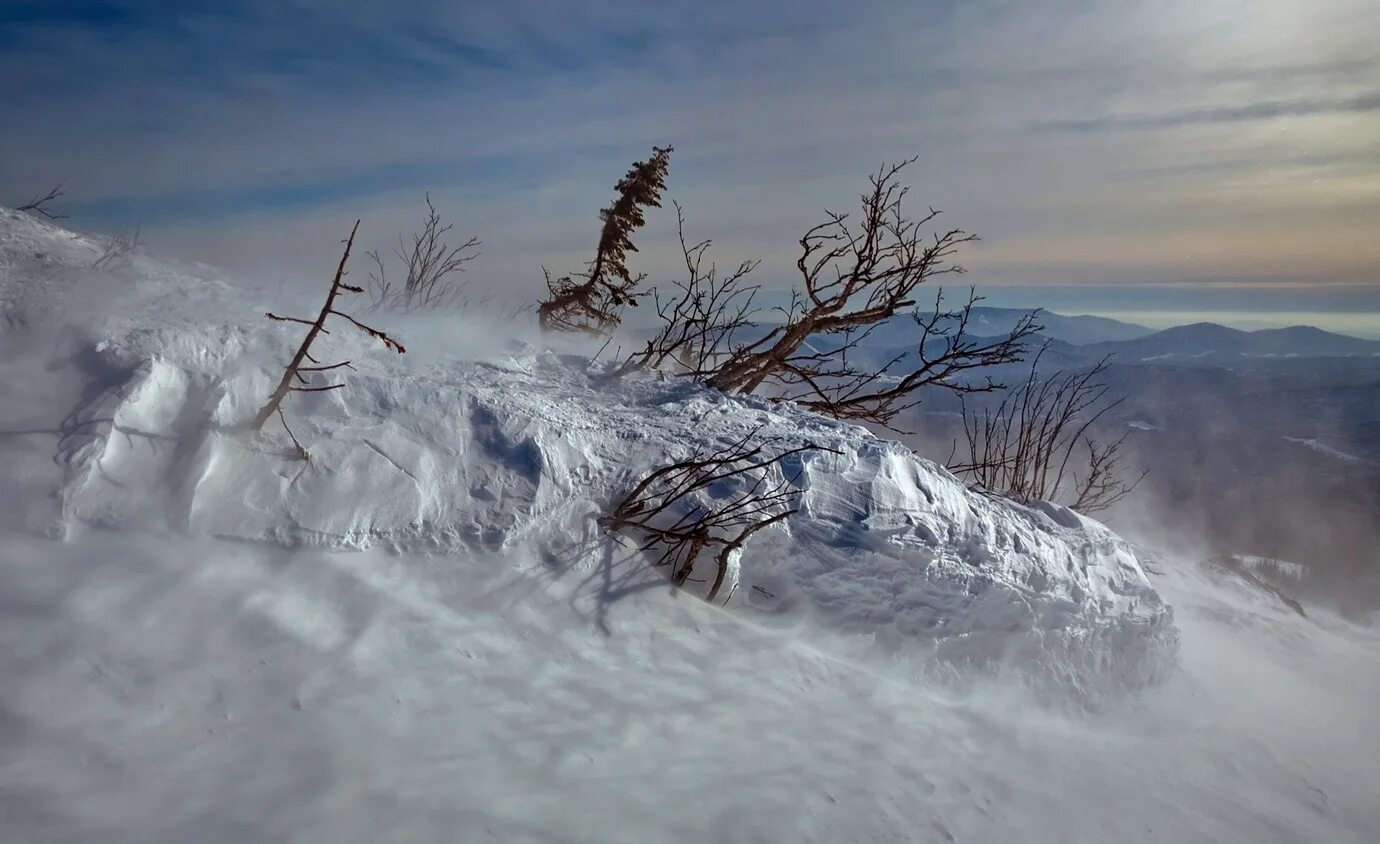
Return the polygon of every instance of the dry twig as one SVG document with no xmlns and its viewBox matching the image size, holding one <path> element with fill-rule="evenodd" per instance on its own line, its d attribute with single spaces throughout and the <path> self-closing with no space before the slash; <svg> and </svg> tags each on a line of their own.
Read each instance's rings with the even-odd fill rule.
<svg viewBox="0 0 1380 844">
<path fill-rule="evenodd" d="M 680 375 L 700 379 L 714 375 L 735 344 L 739 333 L 754 326 L 753 318 L 757 311 L 753 303 L 758 286 L 743 284 L 745 277 L 757 267 L 759 262 L 745 259 L 731 273 L 721 276 L 712 262 L 705 268 L 705 258 L 712 241 L 706 240 L 691 245 L 686 239 L 684 210 L 674 202 L 677 213 L 679 240 L 688 277 L 684 282 L 673 282 L 674 292 L 664 299 L 658 289 L 650 291 L 661 327 L 642 349 L 628 356 L 615 370 L 616 376 L 640 369 L 660 369 L 672 364 Z"/>
<path fill-rule="evenodd" d="M 279 383 L 251 424 L 251 428 L 256 431 L 261 430 L 269 417 L 277 413 L 287 430 L 286 419 L 282 416 L 281 403 L 289 392 L 325 392 L 343 388 L 340 383 L 314 387 L 302 373 L 331 371 L 343 368 L 354 369 L 349 360 L 322 366 L 310 353 L 310 347 L 318 335 L 330 333 L 325 327 L 326 320 L 333 315 L 343 318 L 365 333 L 381 341 L 390 349 L 400 354 L 406 352 L 402 345 L 384 332 L 367 325 L 336 308 L 335 304 L 340 292 L 363 293 L 363 288 L 345 283 L 346 267 L 359 225 L 357 220 L 345 242 L 344 250 L 323 307 L 314 320 L 278 315 L 270 312 L 265 315 L 273 321 L 301 323 L 309 326 L 309 330 L 297 351 L 287 366 Z M 288 433 L 302 458 L 307 459 L 307 453 L 288 428 Z"/>
<path fill-rule="evenodd" d="M 775 484 L 770 483 L 771 469 L 795 454 L 829 450 L 807 445 L 768 455 L 764 446 L 752 444 L 757 428 L 714 453 L 683 460 L 657 469 L 636 485 L 601 523 L 610 532 L 635 532 L 641 536 L 639 550 L 654 555 L 654 565 L 668 567 L 673 584 L 679 587 L 689 581 L 701 554 L 713 553 L 715 575 L 705 600 L 714 601 L 722 588 L 733 557 L 754 534 L 793 515 L 798 494 L 792 478 L 783 478 Z M 706 502 L 700 493 L 737 487 L 728 499 Z"/>
<path fill-rule="evenodd" d="M 976 412 L 963 404 L 966 456 L 956 463 L 951 455 L 948 468 L 985 490 L 1026 503 L 1037 500 L 1057 500 L 1066 481 L 1073 488 L 1069 508 L 1086 513 L 1106 509 L 1130 494 L 1145 476 L 1145 472 L 1132 482 L 1123 481 L 1116 469 L 1126 434 L 1111 442 L 1097 442 L 1087 433 L 1100 418 L 1120 404 L 1122 399 L 1109 400 L 1110 387 L 1100 380 L 1107 367 L 1108 358 L 1082 373 L 1058 373 L 1042 379 L 1037 372 L 1044 349 L 1033 359 L 1026 381 L 1006 395 L 996 407 Z M 1074 468 L 1080 446 L 1088 451 L 1082 476 Z"/>
<path fill-rule="evenodd" d="M 112 270 L 121 268 L 128 265 L 133 255 L 143 244 L 140 224 L 136 224 L 131 234 L 117 234 L 107 238 L 101 253 L 91 264 L 92 269 Z"/>
<path fill-rule="evenodd" d="M 467 284 L 455 279 L 468 263 L 478 257 L 479 238 L 472 237 L 457 246 L 451 246 L 446 239 L 455 224 L 444 224 L 427 193 L 426 200 L 428 212 L 420 231 L 406 239 L 400 236 L 394 254 L 402 265 L 405 274 L 400 287 L 388 279 L 384 261 L 377 250 L 365 254 L 376 264 L 366 285 L 371 301 L 371 310 L 382 309 L 408 311 L 448 309 L 460 305 Z"/>
<path fill-rule="evenodd" d="M 50 220 L 66 219 L 68 215 L 48 207 L 50 203 L 64 196 L 63 184 L 59 183 L 42 196 L 37 194 L 26 203 L 20 206 L 15 210 L 33 213 Z"/>
</svg>

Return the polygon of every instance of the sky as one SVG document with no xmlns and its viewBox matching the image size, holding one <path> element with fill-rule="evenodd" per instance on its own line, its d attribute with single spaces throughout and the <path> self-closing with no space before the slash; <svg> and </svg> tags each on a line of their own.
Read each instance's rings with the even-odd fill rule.
<svg viewBox="0 0 1380 844">
<path fill-rule="evenodd" d="M 960 259 L 991 304 L 1111 314 L 1156 325 L 1215 317 L 1244 327 L 1302 322 L 1380 337 L 1380 5 L 1371 0 L 990 0 L 662 2 L 267 0 L 0 0 L 0 204 L 14 205 L 60 181 L 72 226 L 96 232 L 141 228 L 149 251 L 216 264 L 279 284 L 319 284 L 355 218 L 363 218 L 362 245 L 386 249 L 420 220 L 427 191 L 458 231 L 484 241 L 473 279 L 517 299 L 539 295 L 543 265 L 567 273 L 589 260 L 614 182 L 655 144 L 675 145 L 667 195 L 684 205 L 692 238 L 710 238 L 722 264 L 760 257 L 757 282 L 782 291 L 794 283 L 796 240 L 829 209 L 846 210 L 880 163 L 916 156 L 907 173 L 916 209 L 942 208 L 944 222 L 982 237 Z M 673 210 L 651 214 L 632 267 L 667 278 L 677 264 Z"/>
</svg>

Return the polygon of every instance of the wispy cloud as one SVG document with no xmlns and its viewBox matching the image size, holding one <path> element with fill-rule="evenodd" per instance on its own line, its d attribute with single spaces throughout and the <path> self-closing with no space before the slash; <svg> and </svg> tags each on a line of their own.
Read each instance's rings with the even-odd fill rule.
<svg viewBox="0 0 1380 844">
<path fill-rule="evenodd" d="M 1367 113 L 1380 111 L 1380 91 L 1359 96 L 1339 99 L 1284 100 L 1188 109 L 1176 112 L 1152 115 L 1106 115 L 1093 118 L 1052 120 L 1039 124 L 1041 128 L 1079 132 L 1093 132 L 1123 129 L 1161 129 L 1197 125 L 1212 125 L 1265 120 L 1281 117 L 1297 117 L 1324 114 L 1347 113 Z"/>
<path fill-rule="evenodd" d="M 689 206 L 697 234 L 714 237 L 726 256 L 764 256 L 763 281 L 790 281 L 793 242 L 821 208 L 844 205 L 877 162 L 915 154 L 916 196 L 985 238 L 971 257 L 976 282 L 1198 278 L 1207 273 L 1263 279 L 1270 260 L 1300 278 L 1380 282 L 1380 255 L 1367 245 L 1380 204 L 1380 12 L 1370 0 L 1056 0 L 1052 3 L 774 0 L 759 3 L 520 0 L 385 2 L 378 0 L 246 0 L 211 5 L 154 0 L 13 0 L 0 6 L 0 125 L 21 128 L 0 134 L 0 200 L 66 178 L 78 223 L 113 229 L 143 219 L 152 245 L 238 265 L 307 266 L 336 246 L 331 227 L 361 214 L 382 239 L 409 223 L 426 188 L 487 242 L 482 273 L 496 282 L 537 284 L 538 265 L 579 261 L 613 180 L 654 142 L 677 144 L 670 191 Z M 669 220 L 653 218 L 640 259 L 652 270 L 672 269 L 656 245 L 670 243 Z"/>
</svg>

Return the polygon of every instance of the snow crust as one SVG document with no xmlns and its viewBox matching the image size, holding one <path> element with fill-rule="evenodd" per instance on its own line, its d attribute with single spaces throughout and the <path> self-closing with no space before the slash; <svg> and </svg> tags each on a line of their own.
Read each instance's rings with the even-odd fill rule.
<svg viewBox="0 0 1380 844">
<path fill-rule="evenodd" d="M 301 327 L 268 322 L 250 300 L 227 285 L 190 278 L 144 260 L 110 318 L 83 326 L 89 336 L 63 352 L 81 363 L 80 398 L 63 423 L 55 454 L 60 505 L 47 515 L 46 531 L 62 535 L 76 525 L 353 550 L 523 552 L 554 565 L 591 568 L 613 550 L 595 520 L 638 479 L 665 462 L 720 448 L 752 432 L 783 449 L 810 444 L 832 451 L 800 454 L 773 470 L 795 482 L 801 509 L 780 527 L 754 536 L 730 573 L 731 607 L 767 616 L 796 618 L 869 641 L 869 648 L 952 667 L 1037 666 L 1037 673 L 1078 684 L 1141 685 L 1172 666 L 1178 641 L 1170 610 L 1151 587 L 1130 546 L 1100 524 L 1050 503 L 1028 508 L 973 493 L 941 467 L 861 428 L 762 400 L 724 396 L 672 378 L 604 379 L 588 360 L 520 344 L 484 361 L 443 353 L 401 358 L 338 326 L 314 352 L 322 361 L 353 360 L 344 390 L 289 396 L 287 416 L 312 459 L 297 461 L 275 420 L 260 435 L 244 430 L 301 336 Z M 54 229 L 44 250 L 41 224 L 31 223 L 26 248 L 52 256 L 81 246 Z M 740 488 L 721 484 L 708 495 L 730 497 Z M 44 514 L 29 512 L 20 521 L 43 524 Z M 23 500 L 44 500 L 34 489 Z"/>
</svg>

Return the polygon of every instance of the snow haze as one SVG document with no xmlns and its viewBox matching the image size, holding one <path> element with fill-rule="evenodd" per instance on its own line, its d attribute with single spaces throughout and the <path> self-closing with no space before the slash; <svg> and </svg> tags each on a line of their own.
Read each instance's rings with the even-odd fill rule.
<svg viewBox="0 0 1380 844">
<path fill-rule="evenodd" d="M 935 844 L 1377 844 L 1380 823 L 1380 5 L 1373 0 L 855 0 L 500 1 L 4 0 L 0 3 L 0 729 L 0 844 L 427 844 L 431 842 Z M 588 280 L 618 313 L 540 308 Z M 419 267 L 450 264 L 437 299 L 413 300 Z M 750 291 L 755 309 L 715 343 L 723 321 Z M 663 320 L 686 333 L 649 364 Z"/>
<path fill-rule="evenodd" d="M 538 0 L 403 4 L 229 2 L 193 9 L 165 0 L 16 0 L 0 8 L 0 73 L 7 82 L 0 125 L 25 127 L 0 139 L 0 202 L 11 207 L 63 180 L 76 225 L 114 232 L 140 223 L 157 251 L 309 288 L 353 219 L 364 217 L 363 247 L 388 246 L 418 218 L 424 191 L 487 247 L 477 278 L 530 299 L 541 287 L 539 267 L 577 267 L 584 261 L 612 180 L 653 144 L 677 144 L 669 191 L 727 254 L 765 260 L 758 279 L 782 291 L 794 280 L 794 242 L 821 210 L 847 201 L 878 162 L 919 155 L 916 200 L 946 211 L 946 221 L 983 236 L 963 259 L 997 304 L 1084 313 L 1169 310 L 1197 314 L 1302 310 L 1331 315 L 1306 321 L 1339 330 L 1359 315 L 1380 326 L 1377 154 L 1380 114 L 1380 14 L 1371 0 L 1088 2 L 1054 4 L 774 0 L 749 5 L 703 2 L 568 4 Z M 653 217 L 642 241 L 644 271 L 674 270 L 674 225 Z"/>
<path fill-rule="evenodd" d="M 683 841 L 1372 841 L 1378 830 L 1373 702 L 1380 689 L 1380 641 L 1373 627 L 1311 605 L 1306 617 L 1249 581 L 1207 566 L 1165 534 L 1157 552 L 1053 504 L 1026 508 L 972 493 L 940 467 L 862 429 L 754 399 L 732 399 L 672 380 L 606 381 L 579 351 L 551 352 L 501 322 L 427 317 L 387 322 L 416 351 L 400 357 L 347 334 L 329 340 L 357 366 L 348 390 L 295 397 L 290 413 L 312 460 L 295 461 L 282 432 L 254 436 L 235 426 L 257 404 L 298 332 L 258 316 L 279 294 L 143 255 L 114 273 L 85 269 L 101 242 L 3 210 L 4 401 L 0 403 L 0 455 L 8 507 L 0 527 L 0 624 L 7 646 L 0 667 L 0 782 L 5 837 L 16 840 Z M 661 574 L 594 526 L 600 502 L 659 460 L 738 435 L 746 427 L 833 450 L 801 459 L 801 512 L 752 543 L 731 574 L 739 586 L 724 607 L 672 592 Z"/>
</svg>

